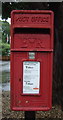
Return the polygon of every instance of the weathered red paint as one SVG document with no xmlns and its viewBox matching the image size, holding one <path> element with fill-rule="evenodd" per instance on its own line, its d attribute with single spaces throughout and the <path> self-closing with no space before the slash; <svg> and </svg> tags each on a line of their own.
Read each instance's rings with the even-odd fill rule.
<svg viewBox="0 0 63 120">
<path fill-rule="evenodd" d="M 29 111 L 34 111 L 41 110 L 45 111 L 51 109 L 52 105 L 52 78 L 53 60 L 53 25 L 54 25 L 53 21 L 54 16 L 52 11 L 48 11 L 44 10 L 45 11 L 39 10 L 13 10 L 11 14 L 11 108 L 12 110 Z M 26 95 L 25 93 L 24 96 L 22 92 L 23 82 L 23 61 L 40 61 L 40 93 L 39 95 L 31 94 L 32 95 L 28 94 Z M 29 52 L 31 51 L 35 52 L 35 59 L 29 59 Z M 29 102 L 26 102 L 27 101 Z"/>
</svg>

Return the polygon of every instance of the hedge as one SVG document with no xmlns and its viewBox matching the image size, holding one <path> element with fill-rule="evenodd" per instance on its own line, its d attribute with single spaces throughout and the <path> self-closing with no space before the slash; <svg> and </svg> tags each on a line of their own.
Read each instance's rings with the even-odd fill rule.
<svg viewBox="0 0 63 120">
<path fill-rule="evenodd" d="M 5 56 L 9 56 L 10 54 L 10 44 L 6 43 L 0 43 L 0 55 Z"/>
</svg>

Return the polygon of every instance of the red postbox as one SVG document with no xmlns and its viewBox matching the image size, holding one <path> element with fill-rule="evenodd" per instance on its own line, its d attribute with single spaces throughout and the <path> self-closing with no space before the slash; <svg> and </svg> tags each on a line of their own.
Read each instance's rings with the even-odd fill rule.
<svg viewBox="0 0 63 120">
<path fill-rule="evenodd" d="M 11 14 L 11 108 L 12 110 L 29 111 L 34 111 L 41 110 L 45 111 L 51 109 L 52 105 L 52 75 L 53 57 L 53 24 L 54 26 L 53 20 L 54 16 L 52 11 L 48 11 L 44 10 L 45 11 L 39 10 L 13 10 Z"/>
</svg>

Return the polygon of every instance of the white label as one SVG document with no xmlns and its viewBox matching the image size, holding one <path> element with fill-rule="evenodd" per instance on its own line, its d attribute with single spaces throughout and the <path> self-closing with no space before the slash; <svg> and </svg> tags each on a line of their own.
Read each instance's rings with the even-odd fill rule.
<svg viewBox="0 0 63 120">
<path fill-rule="evenodd" d="M 24 62 L 23 63 L 23 94 L 39 94 L 40 80 L 40 62 L 26 61 Z"/>
</svg>

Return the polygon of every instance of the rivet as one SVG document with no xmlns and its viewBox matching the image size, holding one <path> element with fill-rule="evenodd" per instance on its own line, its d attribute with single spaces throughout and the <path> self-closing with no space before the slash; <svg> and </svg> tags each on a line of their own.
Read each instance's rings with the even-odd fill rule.
<svg viewBox="0 0 63 120">
<path fill-rule="evenodd" d="M 29 101 L 26 101 L 27 104 Z"/>
</svg>

